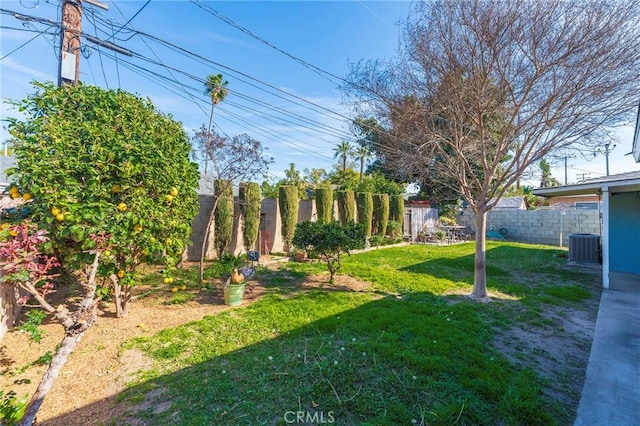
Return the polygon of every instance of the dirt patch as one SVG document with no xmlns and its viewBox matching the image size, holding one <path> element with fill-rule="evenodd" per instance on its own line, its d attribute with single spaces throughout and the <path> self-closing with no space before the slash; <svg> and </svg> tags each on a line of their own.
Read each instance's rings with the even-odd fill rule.
<svg viewBox="0 0 640 426">
<path fill-rule="evenodd" d="M 494 345 L 504 356 L 517 366 L 533 369 L 545 379 L 544 390 L 545 395 L 559 403 L 565 410 L 569 422 L 575 415 L 579 402 L 594 333 L 601 293 L 597 283 L 592 289 L 594 294 L 592 298 L 561 307 L 549 305 L 540 314 L 540 320 L 534 321 L 535 325 L 523 327 L 519 321 L 494 335 Z"/>
<path fill-rule="evenodd" d="M 114 398 L 137 373 L 150 367 L 152 362 L 141 352 L 134 350 L 122 351 L 122 344 L 126 339 L 137 336 L 151 335 L 163 329 L 201 319 L 207 315 L 213 315 L 230 308 L 224 304 L 221 291 L 186 290 L 194 296 L 191 301 L 181 304 L 168 304 L 173 294 L 166 291 L 154 292 L 147 297 L 134 301 L 131 307 L 129 316 L 125 318 L 115 318 L 115 306 L 111 303 L 101 304 L 101 313 L 96 322 L 85 334 L 68 360 L 45 400 L 38 414 L 37 423 L 49 425 L 92 424 L 101 419 L 107 420 L 114 415 Z M 0 345 L 0 389 L 13 390 L 20 396 L 30 396 L 35 390 L 48 365 L 31 365 L 48 352 L 53 354 L 63 337 L 63 327 L 54 322 L 42 324 L 45 334 L 41 344 L 29 343 L 26 335 L 15 328 L 5 336 Z M 259 299 L 266 291 L 258 282 L 250 282 L 245 293 L 243 306 Z M 74 412 L 73 420 L 63 414 Z M 149 290 L 140 288 L 140 294 Z"/>
</svg>

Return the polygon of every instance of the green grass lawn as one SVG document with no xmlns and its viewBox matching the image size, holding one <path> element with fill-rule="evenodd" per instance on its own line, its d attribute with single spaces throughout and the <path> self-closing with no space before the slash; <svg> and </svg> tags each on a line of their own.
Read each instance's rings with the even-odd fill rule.
<svg viewBox="0 0 640 426">
<path fill-rule="evenodd" d="M 545 311 L 553 307 L 576 307 L 595 296 L 589 285 L 595 281 L 595 275 L 567 269 L 559 251 L 548 247 L 503 243 L 488 243 L 487 252 L 489 290 L 495 297 L 491 304 L 476 304 L 459 295 L 470 292 L 473 278 L 473 244 L 446 246 L 418 245 L 377 250 L 345 258 L 342 273 L 372 283 L 371 291 L 343 291 L 331 289 L 299 289 L 307 274 L 324 273 L 323 264 L 287 264 L 282 271 L 261 271 L 260 278 L 270 290 L 265 297 L 247 307 L 238 308 L 150 336 L 130 340 L 125 347 L 140 349 L 154 360 L 154 368 L 146 371 L 121 395 L 120 402 L 130 407 L 145 401 L 147 409 L 123 415 L 121 421 L 135 417 L 149 424 L 229 425 L 288 424 L 294 419 L 300 424 L 381 425 L 442 424 L 523 425 L 572 423 L 575 407 L 565 407 L 543 392 L 548 382 L 525 364 L 510 362 L 494 346 L 492 336 L 508 326 L 553 329 L 554 324 L 546 321 Z"/>
</svg>

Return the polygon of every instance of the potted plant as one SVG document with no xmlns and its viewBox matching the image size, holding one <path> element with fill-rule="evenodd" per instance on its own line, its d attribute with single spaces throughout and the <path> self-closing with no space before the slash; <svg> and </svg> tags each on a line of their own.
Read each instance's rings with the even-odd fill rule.
<svg viewBox="0 0 640 426">
<path fill-rule="evenodd" d="M 241 305 L 245 288 L 246 283 L 245 278 L 243 273 L 236 268 L 234 268 L 232 274 L 228 277 L 223 286 L 224 301 L 226 305 L 233 306 L 237 306 Z"/>
</svg>

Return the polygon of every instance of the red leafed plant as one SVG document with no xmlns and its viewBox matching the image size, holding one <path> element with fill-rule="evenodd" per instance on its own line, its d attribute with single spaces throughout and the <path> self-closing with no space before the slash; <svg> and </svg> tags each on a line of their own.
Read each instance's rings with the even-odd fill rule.
<svg viewBox="0 0 640 426">
<path fill-rule="evenodd" d="M 51 269 L 60 265 L 55 257 L 42 253 L 40 247 L 50 239 L 46 236 L 47 231 L 38 229 L 37 225 L 29 221 L 25 221 L 20 224 L 13 225 L 2 232 L 2 241 L 0 241 L 0 267 L 2 271 L 1 283 L 18 287 L 26 291 L 28 295 L 21 297 L 18 302 L 24 305 L 31 295 L 46 311 L 53 312 L 56 310 L 45 300 L 46 295 L 55 291 L 50 280 L 58 275 L 50 273 Z"/>
</svg>

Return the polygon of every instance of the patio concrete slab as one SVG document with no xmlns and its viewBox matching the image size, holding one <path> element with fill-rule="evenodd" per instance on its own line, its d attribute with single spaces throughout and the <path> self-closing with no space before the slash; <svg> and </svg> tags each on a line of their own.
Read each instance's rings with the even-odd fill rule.
<svg viewBox="0 0 640 426">
<path fill-rule="evenodd" d="M 576 419 L 574 426 L 599 426 L 640 425 L 640 371 L 640 280 L 633 285 L 618 286 L 619 290 L 604 290 L 601 298 L 591 351 Z"/>
</svg>

